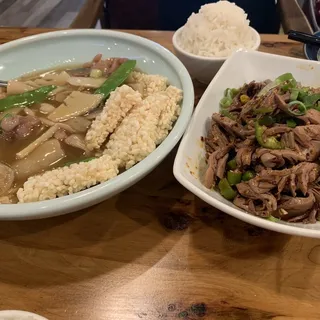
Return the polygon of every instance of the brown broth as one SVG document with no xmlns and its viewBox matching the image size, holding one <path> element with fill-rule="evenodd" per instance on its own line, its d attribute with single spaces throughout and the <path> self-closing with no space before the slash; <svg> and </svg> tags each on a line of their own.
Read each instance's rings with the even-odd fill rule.
<svg viewBox="0 0 320 320">
<path fill-rule="evenodd" d="M 48 130 L 49 126 L 42 125 L 33 129 L 30 135 L 23 139 L 15 139 L 12 141 L 7 141 L 0 137 L 0 162 L 10 166 L 14 164 L 16 160 L 16 154 L 30 144 L 47 130 Z M 66 156 L 58 161 L 52 164 L 45 170 L 39 170 L 36 174 L 59 167 L 63 166 L 70 162 L 78 162 L 90 156 L 85 156 L 82 150 L 70 146 L 65 143 L 60 141 L 61 146 L 64 151 Z M 48 70 L 26 75 L 16 80 L 24 81 L 33 81 L 41 78 L 45 75 L 51 73 L 57 73 L 60 71 L 67 71 L 76 67 L 71 68 L 68 65 L 68 68 L 57 68 L 53 70 Z M 27 107 L 35 112 L 35 116 L 44 118 L 48 117 L 39 110 L 40 105 L 35 104 Z M 61 103 L 50 98 L 43 102 L 53 105 L 54 107 L 58 107 Z M 22 180 L 15 180 L 13 188 L 15 190 L 23 185 L 26 179 Z M 2 119 L 4 114 L 10 113 L 10 110 L 0 113 L 0 120 Z M 69 85 L 71 91 L 78 91 L 79 88 Z M 89 90 L 79 89 L 83 91 L 93 94 L 93 90 Z M 18 114 L 24 115 L 23 109 Z M 15 195 L 13 202 L 17 202 Z M 3 194 L 0 198 L 7 195 Z"/>
</svg>

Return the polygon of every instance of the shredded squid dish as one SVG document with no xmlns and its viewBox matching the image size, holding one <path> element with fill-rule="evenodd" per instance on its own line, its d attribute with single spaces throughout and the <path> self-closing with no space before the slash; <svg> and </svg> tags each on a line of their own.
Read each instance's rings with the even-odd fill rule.
<svg viewBox="0 0 320 320">
<path fill-rule="evenodd" d="M 145 74 L 136 69 L 136 61 L 123 58 L 113 58 L 103 59 L 99 53 L 91 62 L 77 68 L 61 68 L 27 76 L 8 82 L 8 86 L 0 90 L 0 204 L 23 203 L 52 199 L 77 192 L 98 184 L 107 181 L 147 157 L 167 136 L 179 115 L 182 97 L 182 90 L 168 84 L 168 79 L 162 76 Z"/>
<path fill-rule="evenodd" d="M 210 130 L 204 138 L 206 151 L 207 169 L 204 178 L 204 185 L 208 188 L 216 188 L 223 197 L 231 201 L 238 207 L 254 215 L 274 221 L 283 220 L 289 222 L 315 223 L 319 219 L 320 189 L 320 88 L 304 87 L 296 81 L 291 73 L 280 75 L 275 81 L 253 82 L 244 85 L 238 89 L 227 89 L 220 103 L 220 112 L 212 115 Z"/>
</svg>

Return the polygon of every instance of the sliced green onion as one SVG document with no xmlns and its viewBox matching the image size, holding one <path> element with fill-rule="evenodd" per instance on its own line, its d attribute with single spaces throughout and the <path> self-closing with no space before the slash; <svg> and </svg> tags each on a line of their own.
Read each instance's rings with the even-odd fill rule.
<svg viewBox="0 0 320 320">
<path fill-rule="evenodd" d="M 228 88 L 226 89 L 225 89 L 224 93 L 224 97 L 231 97 L 232 98 L 230 95 L 230 90 L 232 89 Z"/>
<path fill-rule="evenodd" d="M 223 108 L 228 108 L 232 103 L 232 99 L 231 99 L 227 97 L 223 97 L 220 101 L 220 107 Z"/>
<path fill-rule="evenodd" d="M 269 126 L 273 125 L 275 121 L 274 118 L 269 115 L 267 115 L 263 116 L 260 120 L 259 118 L 259 124 L 262 125 Z"/>
<path fill-rule="evenodd" d="M 301 116 L 305 114 L 307 110 L 307 109 L 304 103 L 300 101 L 296 100 L 289 103 L 288 104 L 288 113 L 289 113 L 294 116 Z"/>
<path fill-rule="evenodd" d="M 237 163 L 235 159 L 230 160 L 227 164 L 227 165 L 230 169 L 235 170 L 237 167 Z"/>
<path fill-rule="evenodd" d="M 265 139 L 263 137 L 264 132 L 266 129 L 266 127 L 264 126 L 260 126 L 258 122 L 255 122 L 255 135 L 256 139 L 261 146 L 268 149 L 282 149 L 282 145 L 280 141 L 279 142 L 275 136 L 273 136 L 269 137 Z"/>
<path fill-rule="evenodd" d="M 286 120 L 286 122 L 287 126 L 291 128 L 295 128 L 297 125 L 297 124 L 293 119 L 290 119 Z"/>
<path fill-rule="evenodd" d="M 228 171 L 227 174 L 227 179 L 230 185 L 232 186 L 237 184 L 241 182 L 242 174 L 242 173 L 232 171 Z"/>
<path fill-rule="evenodd" d="M 277 87 L 279 85 L 275 82 L 270 82 L 270 83 L 266 85 L 266 86 L 261 89 L 261 90 L 257 95 L 257 97 L 259 97 L 263 96 L 271 90 Z"/>
<path fill-rule="evenodd" d="M 269 107 L 262 107 L 258 108 L 254 110 L 254 114 L 264 114 L 273 112 L 274 109 Z"/>
<path fill-rule="evenodd" d="M 255 177 L 255 172 L 250 170 L 246 171 L 242 176 L 242 180 L 244 181 L 248 181 Z"/>
<path fill-rule="evenodd" d="M 303 101 L 303 100 L 307 95 L 308 97 L 309 88 L 300 88 L 298 98 L 295 100 L 298 100 Z"/>
<path fill-rule="evenodd" d="M 286 73 L 278 77 L 275 81 L 276 83 L 280 85 L 280 84 L 284 84 L 281 89 L 286 91 L 287 90 L 290 88 L 292 88 L 296 87 L 297 83 L 297 82 L 293 76 L 292 73 Z"/>
<path fill-rule="evenodd" d="M 299 93 L 300 91 L 298 89 L 294 88 L 291 90 L 290 97 L 290 101 L 293 101 L 298 100 Z"/>
<path fill-rule="evenodd" d="M 282 84 L 284 84 L 284 86 L 282 88 L 282 90 L 286 89 L 285 85 L 287 85 L 287 88 L 292 88 L 296 87 L 297 82 L 291 73 L 285 73 L 277 78 L 272 82 L 266 85 L 257 95 L 258 97 L 261 96 L 265 95 L 266 93 Z"/>
<path fill-rule="evenodd" d="M 280 220 L 281 219 L 272 216 L 268 216 L 270 217 L 267 217 L 267 220 L 274 222 L 279 222 Z"/>
<path fill-rule="evenodd" d="M 224 179 L 221 179 L 218 185 L 221 195 L 228 200 L 232 200 L 237 196 L 237 192 L 234 190 L 233 190 L 228 181 L 225 177 Z"/>
<path fill-rule="evenodd" d="M 224 93 L 224 96 L 231 99 L 232 100 L 239 92 L 239 90 L 234 88 L 227 88 Z"/>
<path fill-rule="evenodd" d="M 235 117 L 226 109 L 221 109 L 220 114 L 221 112 L 221 116 L 222 115 L 229 118 L 233 120 L 235 120 Z"/>
<path fill-rule="evenodd" d="M 285 83 L 281 88 L 282 93 L 283 92 L 287 92 L 290 88 L 294 88 L 294 85 L 290 82 Z"/>
<path fill-rule="evenodd" d="M 297 84 L 297 82 L 293 76 L 292 73 L 286 73 L 282 75 L 278 77 L 278 78 L 274 81 L 280 85 L 281 84 L 283 84 L 281 88 L 281 90 L 286 92 L 287 91 L 291 88 L 295 88 Z"/>
<path fill-rule="evenodd" d="M 233 98 L 238 94 L 240 90 L 235 88 L 233 88 L 232 87 L 231 92 Z"/>
<path fill-rule="evenodd" d="M 303 100 L 307 95 L 308 97 L 309 89 L 308 87 L 304 87 L 299 89 L 299 94 L 297 99 L 295 100 L 303 101 Z"/>
<path fill-rule="evenodd" d="M 293 77 L 292 73 L 286 73 L 279 76 L 279 77 L 275 79 L 275 82 L 279 84 L 280 84 L 286 81 L 290 81 L 294 80 L 295 81 L 294 77 Z"/>
<path fill-rule="evenodd" d="M 315 104 L 317 102 L 320 100 L 320 94 L 312 94 L 314 95 L 309 95 L 305 96 L 302 100 L 305 105 L 307 109 L 312 108 Z"/>
</svg>

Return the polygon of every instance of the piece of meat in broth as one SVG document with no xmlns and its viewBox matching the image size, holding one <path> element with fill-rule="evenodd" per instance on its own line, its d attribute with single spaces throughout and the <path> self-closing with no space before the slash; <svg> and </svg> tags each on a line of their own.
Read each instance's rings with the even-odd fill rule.
<svg viewBox="0 0 320 320">
<path fill-rule="evenodd" d="M 27 115 L 20 118 L 20 124 L 15 128 L 16 136 L 19 140 L 20 139 L 24 138 L 31 134 L 32 130 L 41 123 L 39 119 L 36 117 L 31 116 Z"/>
<path fill-rule="evenodd" d="M 1 129 L 6 132 L 9 132 L 14 130 L 20 123 L 20 118 L 22 118 L 18 115 L 12 116 L 9 115 L 4 117 L 1 122 Z"/>
<path fill-rule="evenodd" d="M 1 128 L 3 132 L 2 133 L 1 137 L 6 140 L 22 139 L 30 135 L 34 128 L 40 125 L 40 121 L 37 117 L 26 115 L 27 116 L 13 115 L 9 115 L 4 117 L 1 121 Z"/>
<path fill-rule="evenodd" d="M 114 72 L 118 67 L 126 61 L 129 59 L 125 58 L 113 58 L 101 59 L 103 58 L 102 54 L 97 54 L 93 59 L 92 61 L 84 64 L 83 67 L 86 68 L 91 68 L 91 70 L 100 70 L 104 73 L 102 74 L 107 76 Z"/>
</svg>

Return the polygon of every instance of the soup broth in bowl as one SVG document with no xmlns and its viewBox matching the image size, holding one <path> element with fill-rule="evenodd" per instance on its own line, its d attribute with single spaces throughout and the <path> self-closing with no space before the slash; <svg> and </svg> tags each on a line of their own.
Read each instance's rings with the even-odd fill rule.
<svg viewBox="0 0 320 320">
<path fill-rule="evenodd" d="M 26 203 L 52 199 L 75 193 L 113 178 L 145 158 L 167 137 L 180 113 L 183 91 L 171 85 L 165 76 L 145 74 L 136 68 L 136 61 L 120 57 L 103 59 L 102 55 L 98 54 L 91 61 L 80 66 L 64 67 L 31 74 L 8 82 L 8 86 L 0 91 L 0 204 Z"/>
<path fill-rule="evenodd" d="M 121 84 L 112 82 L 110 94 L 97 107 L 82 114 L 74 114 L 72 119 L 54 119 L 53 115 L 59 118 L 57 111 L 61 105 L 72 105 L 72 101 L 65 101 L 71 94 L 55 92 L 56 88 L 49 92 L 40 90 L 41 94 L 46 94 L 44 100 L 38 101 L 20 108 L 18 115 L 24 118 L 31 109 L 42 120 L 41 124 L 34 125 L 32 131 L 19 142 L 13 134 L 14 139 L 10 141 L 1 140 L 0 145 L 6 144 L 5 151 L 7 159 L 1 158 L 0 162 L 3 166 L 2 182 L 6 181 L 7 192 L 2 190 L 0 209 L 0 220 L 20 220 L 46 218 L 81 210 L 97 204 L 118 194 L 136 183 L 153 170 L 167 156 L 177 143 L 186 129 L 194 107 L 194 91 L 190 76 L 181 62 L 170 52 L 159 44 L 144 38 L 127 33 L 108 30 L 87 29 L 56 31 L 32 36 L 10 42 L 0 46 L 0 79 L 8 81 L 14 79 L 21 82 L 47 80 L 34 89 L 31 82 L 26 84 L 32 86 L 21 93 L 8 94 L 1 91 L 0 101 L 15 95 L 27 94 L 42 87 L 55 86 L 74 86 L 76 95 L 83 94 L 97 95 L 105 93 L 96 92 L 105 82 L 98 88 L 80 88 L 79 84 L 51 84 L 48 74 L 66 72 L 71 77 L 99 78 L 112 79 L 112 75 L 101 76 L 100 72 L 84 75 L 82 69 L 91 68 L 91 63 L 97 63 L 92 58 L 102 52 L 101 63 L 108 59 L 125 59 L 115 72 L 125 63 L 136 63 L 128 75 L 124 72 L 125 78 Z M 37 143 L 29 155 L 21 154 L 27 158 L 35 155 L 48 140 L 63 152 L 63 157 L 57 159 L 53 158 L 48 167 L 40 167 L 40 157 L 19 171 L 29 174 L 18 180 L 17 161 L 21 169 L 23 159 L 16 156 L 46 132 L 47 140 Z M 84 139 L 88 152 L 65 143 L 65 134 Z M 91 121 L 85 133 L 81 128 L 77 132 L 70 131 L 71 121 L 80 118 Z M 50 96 L 61 94 L 61 98 L 56 104 Z M 15 108 L 1 110 L 2 114 L 14 109 Z M 88 99 L 81 99 L 81 106 Z M 13 184 L 7 188 L 13 176 Z M 79 67 L 81 72 L 74 73 Z M 181 103 L 175 102 L 182 97 Z M 59 111 L 64 112 L 67 108 L 63 108 Z M 53 122 L 60 128 L 54 127 Z M 35 169 L 37 173 L 30 172 Z"/>
</svg>

